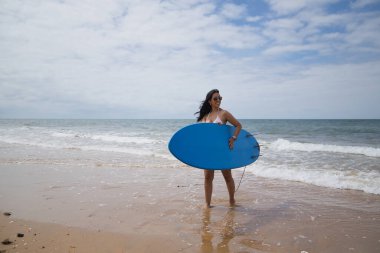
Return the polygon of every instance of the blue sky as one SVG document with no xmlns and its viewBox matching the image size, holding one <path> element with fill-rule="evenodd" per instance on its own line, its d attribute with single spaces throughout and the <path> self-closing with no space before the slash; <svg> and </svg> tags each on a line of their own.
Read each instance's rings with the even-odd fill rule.
<svg viewBox="0 0 380 253">
<path fill-rule="evenodd" d="M 175 1 L 128 0 L 86 1 L 24 1 L 2 0 L 0 6 L 0 118 L 191 118 L 208 91 L 218 87 L 224 99 L 221 107 L 227 109 L 238 118 L 380 118 L 380 0 L 341 1 L 337 0 L 297 0 L 291 1 L 269 0 L 234 1 L 179 0 Z"/>
</svg>

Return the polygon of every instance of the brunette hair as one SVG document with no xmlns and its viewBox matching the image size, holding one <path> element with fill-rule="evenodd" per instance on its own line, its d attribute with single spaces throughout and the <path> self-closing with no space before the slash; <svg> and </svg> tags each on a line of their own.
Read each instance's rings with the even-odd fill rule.
<svg viewBox="0 0 380 253">
<path fill-rule="evenodd" d="M 205 100 L 202 101 L 199 107 L 199 110 L 201 111 L 196 112 L 195 115 L 198 114 L 200 115 L 197 118 L 197 122 L 201 121 L 205 115 L 211 112 L 211 106 L 209 103 L 214 93 L 219 93 L 219 91 L 218 89 L 214 89 L 210 91 L 209 91 L 206 96 Z"/>
</svg>

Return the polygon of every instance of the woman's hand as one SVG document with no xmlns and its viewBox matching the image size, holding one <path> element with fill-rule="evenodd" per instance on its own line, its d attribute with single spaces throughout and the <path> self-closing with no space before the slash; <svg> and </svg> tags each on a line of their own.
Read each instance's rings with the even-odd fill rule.
<svg viewBox="0 0 380 253">
<path fill-rule="evenodd" d="M 232 150 L 234 146 L 234 141 L 235 143 L 236 138 L 232 137 L 229 139 L 229 148 Z"/>
</svg>

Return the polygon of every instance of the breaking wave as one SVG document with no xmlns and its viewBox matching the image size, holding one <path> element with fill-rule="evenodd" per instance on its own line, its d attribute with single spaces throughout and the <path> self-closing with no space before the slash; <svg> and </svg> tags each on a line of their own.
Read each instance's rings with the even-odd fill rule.
<svg viewBox="0 0 380 253">
<path fill-rule="evenodd" d="M 271 149 L 289 151 L 293 151 L 316 152 L 331 152 L 340 153 L 353 154 L 364 155 L 370 157 L 380 157 L 380 148 L 369 147 L 355 146 L 343 146 L 327 144 L 319 144 L 309 143 L 293 142 L 283 139 L 278 139 L 269 145 Z"/>
</svg>

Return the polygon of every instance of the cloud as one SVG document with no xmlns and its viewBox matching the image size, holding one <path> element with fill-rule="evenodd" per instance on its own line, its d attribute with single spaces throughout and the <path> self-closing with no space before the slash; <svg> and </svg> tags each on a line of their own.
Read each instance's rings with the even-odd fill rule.
<svg viewBox="0 0 380 253">
<path fill-rule="evenodd" d="M 232 19 L 240 19 L 244 17 L 246 12 L 246 7 L 243 5 L 239 5 L 228 3 L 223 5 L 221 14 L 227 18 Z"/>
<path fill-rule="evenodd" d="M 250 16 L 246 17 L 246 19 L 247 22 L 253 22 L 251 23 L 256 22 L 257 22 L 263 19 L 261 18 L 263 17 L 257 16 Z"/>
<path fill-rule="evenodd" d="M 239 94 L 239 101 L 249 101 L 249 103 L 234 104 L 230 105 L 234 111 L 241 112 L 245 112 L 238 116 L 244 118 L 249 117 L 262 118 L 284 118 L 284 115 L 302 115 L 300 118 L 378 118 L 380 115 L 375 109 L 378 105 L 378 101 L 380 92 L 380 87 L 376 80 L 379 80 L 380 74 L 378 70 L 380 66 L 380 61 L 363 64 L 343 64 L 338 66 L 333 64 L 300 68 L 294 68 L 294 66 L 285 66 L 282 68 L 268 70 L 268 72 L 284 73 L 276 76 L 272 76 L 268 79 L 261 79 L 261 84 L 256 84 L 252 83 L 252 86 L 244 89 L 244 93 Z"/>
<path fill-rule="evenodd" d="M 297 12 L 304 9 L 313 9 L 320 8 L 326 6 L 326 4 L 332 4 L 340 1 L 338 0 L 321 0 L 317 1 L 313 0 L 294 0 L 290 1 L 274 0 L 266 0 L 272 10 L 279 14 L 284 15 Z"/>
<path fill-rule="evenodd" d="M 263 34 L 270 39 L 271 45 L 263 50 L 265 54 L 273 54 L 277 55 L 292 54 L 297 52 L 301 53 L 307 51 L 314 55 L 315 59 L 320 59 L 320 57 L 335 55 L 337 60 L 343 60 L 345 54 L 351 58 L 354 55 L 359 51 L 378 52 L 379 49 L 380 33 L 377 28 L 379 24 L 378 12 L 357 12 L 353 11 L 349 12 L 334 13 L 330 13 L 326 10 L 318 9 L 313 9 L 304 2 L 305 9 L 303 11 L 282 17 L 274 18 L 264 23 Z M 347 54 L 348 50 L 351 53 Z"/>
<path fill-rule="evenodd" d="M 132 0 L 124 1 L 58 1 L 33 3 L 28 1 L 2 1 L 0 15 L 0 117 L 113 117 L 164 118 L 181 117 L 190 118 L 209 89 L 218 88 L 224 93 L 223 105 L 243 117 L 316 117 L 328 114 L 328 109 L 312 96 L 318 92 L 322 93 L 329 88 L 321 82 L 337 87 L 331 95 L 325 94 L 333 107 L 333 97 L 343 93 L 340 104 L 349 103 L 352 94 L 345 91 L 352 90 L 362 94 L 355 108 L 367 108 L 366 99 L 374 104 L 377 88 L 380 33 L 377 28 L 380 23 L 378 12 L 352 8 L 342 12 L 328 12 L 325 7 L 332 1 L 267 1 L 272 11 L 266 12 L 252 12 L 254 6 L 237 4 L 232 1 L 225 4 L 215 1 L 175 1 Z M 336 115 L 351 115 L 343 107 L 337 106 Z M 368 87 L 362 90 L 356 90 L 357 82 Z M 344 72 L 352 74 L 352 79 L 344 79 Z M 307 108 L 303 111 L 294 108 L 303 108 L 298 104 L 302 104 Z M 251 108 L 261 107 L 259 114 Z M 314 116 L 307 113 L 312 107 Z M 372 110 L 371 115 L 378 115 Z M 337 85 L 345 83 L 345 87 Z"/>
<path fill-rule="evenodd" d="M 378 3 L 378 1 L 376 0 L 355 0 L 350 2 L 350 6 L 353 8 L 363 8 L 369 6 L 367 5 L 372 5 Z"/>
</svg>

